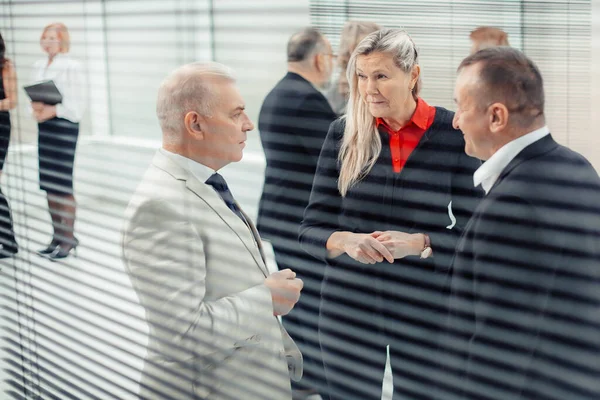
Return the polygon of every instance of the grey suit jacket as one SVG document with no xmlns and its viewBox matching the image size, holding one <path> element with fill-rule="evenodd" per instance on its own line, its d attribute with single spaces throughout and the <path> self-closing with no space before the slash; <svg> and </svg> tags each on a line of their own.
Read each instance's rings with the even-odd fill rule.
<svg viewBox="0 0 600 400">
<path fill-rule="evenodd" d="M 229 209 L 213 188 L 198 180 L 159 151 L 137 189 L 126 211 L 126 221 L 122 241 L 124 262 L 134 288 L 145 311 L 149 327 L 149 337 L 139 396 L 145 399 L 291 399 L 290 379 L 299 380 L 302 372 L 302 357 L 296 346 L 273 313 L 271 294 L 263 282 L 268 273 L 255 228 L 247 217 L 251 229 Z"/>
</svg>

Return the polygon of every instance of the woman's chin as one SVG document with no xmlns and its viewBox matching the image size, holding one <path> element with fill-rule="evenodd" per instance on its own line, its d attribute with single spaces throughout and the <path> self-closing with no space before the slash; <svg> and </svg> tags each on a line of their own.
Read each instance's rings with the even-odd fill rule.
<svg viewBox="0 0 600 400">
<path fill-rule="evenodd" d="M 378 118 L 384 118 L 388 117 L 388 112 L 385 112 L 388 110 L 384 110 L 379 107 L 370 107 L 369 110 L 373 117 Z"/>
</svg>

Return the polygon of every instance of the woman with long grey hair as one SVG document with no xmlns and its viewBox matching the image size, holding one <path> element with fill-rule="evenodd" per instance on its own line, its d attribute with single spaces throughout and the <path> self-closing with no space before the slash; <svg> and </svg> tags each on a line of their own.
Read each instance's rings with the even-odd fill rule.
<svg viewBox="0 0 600 400">
<path fill-rule="evenodd" d="M 352 53 L 347 70 L 350 93 L 346 117 L 332 123 L 320 157 L 309 204 L 306 210 L 299 238 L 304 249 L 327 263 L 320 310 L 320 338 L 331 399 L 380 399 L 388 343 L 394 378 L 394 393 L 401 398 L 427 398 L 429 391 L 428 371 L 435 366 L 436 335 L 442 325 L 444 313 L 444 287 L 455 245 L 480 196 L 473 186 L 472 176 L 480 162 L 464 154 L 464 140 L 461 132 L 452 127 L 453 112 L 429 105 L 419 96 L 421 84 L 418 50 L 408 33 L 399 29 L 384 29 L 366 36 Z"/>
</svg>

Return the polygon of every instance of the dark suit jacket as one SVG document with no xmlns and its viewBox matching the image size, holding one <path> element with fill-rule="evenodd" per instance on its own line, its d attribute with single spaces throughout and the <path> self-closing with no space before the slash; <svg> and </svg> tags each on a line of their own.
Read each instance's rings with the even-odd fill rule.
<svg viewBox="0 0 600 400">
<path fill-rule="evenodd" d="M 450 310 L 446 334 L 441 346 L 443 371 L 436 379 L 440 385 L 439 399 L 467 398 L 508 400 L 515 399 L 600 399 L 600 180 L 595 170 L 582 156 L 556 143 L 549 135 L 525 148 L 505 169 L 489 193 L 481 202 L 468 224 L 458 245 L 452 268 Z"/>
<path fill-rule="evenodd" d="M 297 231 L 302 219 L 304 211 L 309 199 L 314 175 L 320 152 L 330 124 L 337 117 L 324 96 L 309 82 L 299 75 L 289 72 L 272 90 L 267 96 L 260 111 L 259 120 L 260 135 L 267 162 L 263 192 L 260 202 L 257 226 L 262 237 L 273 242 L 274 246 L 283 245 L 297 247 Z"/>
</svg>

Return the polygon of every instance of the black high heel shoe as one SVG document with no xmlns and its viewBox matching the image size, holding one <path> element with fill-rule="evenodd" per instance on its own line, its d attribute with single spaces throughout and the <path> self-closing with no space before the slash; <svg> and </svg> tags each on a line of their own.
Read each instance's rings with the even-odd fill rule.
<svg viewBox="0 0 600 400">
<path fill-rule="evenodd" d="M 46 256 L 53 253 L 60 244 L 59 240 L 55 238 L 53 238 L 52 242 L 45 248 L 37 251 L 37 254 L 44 256 Z"/>
<path fill-rule="evenodd" d="M 52 253 L 47 256 L 52 262 L 57 260 L 67 258 L 72 252 L 76 258 L 77 256 L 77 247 L 79 242 L 75 237 L 71 243 L 62 243 L 58 245 Z"/>
</svg>

